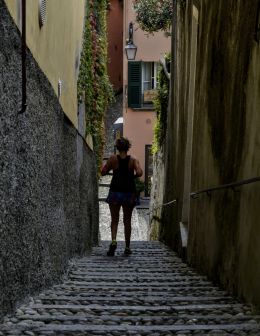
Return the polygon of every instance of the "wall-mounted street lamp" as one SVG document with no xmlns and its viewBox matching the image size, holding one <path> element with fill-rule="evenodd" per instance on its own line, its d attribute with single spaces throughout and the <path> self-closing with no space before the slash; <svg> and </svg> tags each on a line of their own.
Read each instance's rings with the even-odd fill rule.
<svg viewBox="0 0 260 336">
<path fill-rule="evenodd" d="M 129 37 L 127 43 L 126 47 L 125 45 L 125 49 L 126 55 L 128 60 L 135 60 L 137 50 L 137 46 L 133 43 L 133 24 L 131 21 L 129 24 L 129 33 L 128 31 Z"/>
</svg>

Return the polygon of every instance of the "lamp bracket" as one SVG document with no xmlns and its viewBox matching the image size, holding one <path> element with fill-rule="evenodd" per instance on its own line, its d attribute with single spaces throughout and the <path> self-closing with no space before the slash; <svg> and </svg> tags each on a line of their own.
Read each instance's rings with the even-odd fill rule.
<svg viewBox="0 0 260 336">
<path fill-rule="evenodd" d="M 133 43 L 133 24 L 131 21 L 129 24 L 129 34 L 128 43 Z"/>
</svg>

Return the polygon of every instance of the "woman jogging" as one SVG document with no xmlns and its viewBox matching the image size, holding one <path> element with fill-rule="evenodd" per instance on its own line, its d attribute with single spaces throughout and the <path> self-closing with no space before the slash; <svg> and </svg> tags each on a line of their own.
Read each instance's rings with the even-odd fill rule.
<svg viewBox="0 0 260 336">
<path fill-rule="evenodd" d="M 132 253 L 130 248 L 131 228 L 131 221 L 133 209 L 136 204 L 136 196 L 135 177 L 139 177 L 142 176 L 143 172 L 137 159 L 127 154 L 128 151 L 131 145 L 128 139 L 122 137 L 117 139 L 115 145 L 119 153 L 118 155 L 112 155 L 106 163 L 101 172 L 102 176 L 107 174 L 111 170 L 113 170 L 113 176 L 111 181 L 109 193 L 106 201 L 109 205 L 111 216 L 111 232 L 112 240 L 107 253 L 108 256 L 114 256 L 117 245 L 117 241 L 116 241 L 119 218 L 119 214 L 121 206 L 123 210 L 123 218 L 125 238 L 125 249 L 124 254 L 129 255 Z"/>
</svg>

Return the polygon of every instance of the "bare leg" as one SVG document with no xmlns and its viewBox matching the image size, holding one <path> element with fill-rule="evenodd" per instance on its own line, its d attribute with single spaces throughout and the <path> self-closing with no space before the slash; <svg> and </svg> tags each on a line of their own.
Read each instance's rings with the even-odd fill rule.
<svg viewBox="0 0 260 336">
<path fill-rule="evenodd" d="M 111 204 L 109 205 L 111 216 L 111 233 L 112 241 L 115 240 L 116 240 L 117 234 L 118 225 L 119 219 L 120 205 L 115 205 Z"/>
<path fill-rule="evenodd" d="M 123 217 L 124 227 L 125 239 L 126 247 L 128 248 L 130 247 L 131 231 L 131 221 L 133 209 L 133 207 L 128 207 L 130 206 L 123 205 Z"/>
</svg>

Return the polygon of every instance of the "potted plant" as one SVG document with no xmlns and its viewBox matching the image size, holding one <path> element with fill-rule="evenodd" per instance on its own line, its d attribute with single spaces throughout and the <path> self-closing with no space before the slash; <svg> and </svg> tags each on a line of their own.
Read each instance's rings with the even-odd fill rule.
<svg viewBox="0 0 260 336">
<path fill-rule="evenodd" d="M 137 196 L 137 205 L 140 205 L 140 193 L 144 191 L 145 189 L 145 183 L 142 181 L 141 181 L 139 177 L 135 179 L 136 190 Z"/>
</svg>

